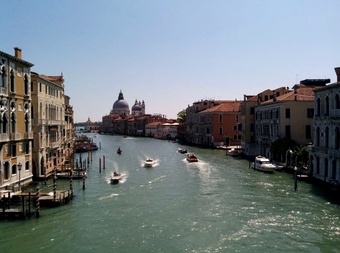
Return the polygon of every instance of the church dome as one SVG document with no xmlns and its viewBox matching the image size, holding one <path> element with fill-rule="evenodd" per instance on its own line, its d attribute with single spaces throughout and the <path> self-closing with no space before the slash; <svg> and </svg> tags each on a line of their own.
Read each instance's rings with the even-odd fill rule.
<svg viewBox="0 0 340 253">
<path fill-rule="evenodd" d="M 122 91 L 120 91 L 118 98 L 119 99 L 115 101 L 112 107 L 111 114 L 117 114 L 121 116 L 128 116 L 130 115 L 130 111 L 128 103 L 124 100 L 124 97 Z"/>
<path fill-rule="evenodd" d="M 127 102 L 127 101 L 124 100 L 124 97 L 122 92 L 120 91 L 118 98 L 119 99 L 115 101 L 112 108 L 113 110 L 116 109 L 122 109 L 129 108 L 129 106 Z"/>
<path fill-rule="evenodd" d="M 142 107 L 140 103 L 138 104 L 137 100 L 136 100 L 134 105 L 132 107 L 132 111 L 142 111 Z"/>
</svg>

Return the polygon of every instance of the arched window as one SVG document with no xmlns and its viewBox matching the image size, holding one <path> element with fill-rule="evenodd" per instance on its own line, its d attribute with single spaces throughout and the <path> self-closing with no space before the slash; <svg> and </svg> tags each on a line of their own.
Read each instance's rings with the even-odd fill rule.
<svg viewBox="0 0 340 253">
<path fill-rule="evenodd" d="M 326 99 L 325 104 L 326 109 L 325 107 L 325 115 L 328 116 L 329 116 L 329 109 L 330 111 L 329 104 L 329 98 L 327 95 Z"/>
<path fill-rule="evenodd" d="M 6 69 L 4 65 L 1 70 L 1 81 L 0 79 L 1 83 L 1 90 L 2 88 L 1 92 L 4 93 L 5 93 L 5 89 L 7 85 L 6 84 Z"/>
<path fill-rule="evenodd" d="M 12 69 L 10 73 L 10 90 L 11 92 L 15 92 L 15 79 L 14 70 Z"/>
<path fill-rule="evenodd" d="M 326 127 L 325 134 L 325 147 L 328 148 L 329 146 L 329 129 L 330 128 Z"/>
<path fill-rule="evenodd" d="M 338 126 L 335 130 L 335 144 L 334 142 L 335 146 L 334 144 L 335 149 L 339 149 L 340 139 L 340 134 Z"/>
<path fill-rule="evenodd" d="M 320 146 L 320 129 L 321 128 L 317 127 L 316 132 L 316 146 Z"/>
<path fill-rule="evenodd" d="M 320 102 L 320 98 L 317 98 L 316 103 L 316 116 L 320 116 L 320 107 L 321 109 Z"/>
<path fill-rule="evenodd" d="M 335 97 L 335 102 L 334 100 L 335 108 L 336 109 L 340 109 L 340 103 L 339 94 L 336 94 Z"/>
<path fill-rule="evenodd" d="M 16 133 L 16 116 L 15 112 L 12 112 L 11 115 L 11 133 Z"/>
<path fill-rule="evenodd" d="M 29 82 L 27 74 L 25 74 L 24 79 L 24 94 L 27 95 L 28 95 L 29 91 Z"/>
</svg>

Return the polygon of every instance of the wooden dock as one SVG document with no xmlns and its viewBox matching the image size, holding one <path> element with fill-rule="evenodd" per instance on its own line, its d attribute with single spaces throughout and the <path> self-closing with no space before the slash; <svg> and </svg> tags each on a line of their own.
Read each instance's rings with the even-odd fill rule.
<svg viewBox="0 0 340 253">
<path fill-rule="evenodd" d="M 45 193 L 41 193 L 40 200 L 40 204 L 41 206 L 50 207 L 60 206 L 65 204 L 69 202 L 73 197 L 73 191 L 71 190 L 56 190 L 55 195 L 55 197 L 53 192 Z"/>
</svg>

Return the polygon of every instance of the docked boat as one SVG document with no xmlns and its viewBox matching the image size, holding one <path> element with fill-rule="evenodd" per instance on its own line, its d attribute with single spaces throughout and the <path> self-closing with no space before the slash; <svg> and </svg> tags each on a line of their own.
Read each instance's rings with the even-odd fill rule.
<svg viewBox="0 0 340 253">
<path fill-rule="evenodd" d="M 122 174 L 121 173 L 117 173 L 116 172 L 112 173 L 112 175 L 110 179 L 110 183 L 113 184 L 118 184 L 119 182 L 122 178 Z"/>
<path fill-rule="evenodd" d="M 252 168 L 256 170 L 269 173 L 273 173 L 276 168 L 276 166 L 270 162 L 271 161 L 267 158 L 262 156 L 257 156 L 256 155 L 255 160 L 252 164 Z"/>
<path fill-rule="evenodd" d="M 186 151 L 188 150 L 179 148 L 178 151 L 179 153 L 184 154 L 188 152 Z"/>
<path fill-rule="evenodd" d="M 189 163 L 196 162 L 198 162 L 198 159 L 194 154 L 190 153 L 192 154 L 187 154 L 187 157 L 186 158 Z"/>
<path fill-rule="evenodd" d="M 78 170 L 73 170 L 75 171 L 68 171 L 60 172 L 56 173 L 56 177 L 60 179 L 70 179 L 71 176 L 72 178 L 73 179 L 81 179 L 85 176 L 86 178 L 86 173 L 84 170 L 85 175 L 83 175 L 83 172 Z"/>
<path fill-rule="evenodd" d="M 153 159 L 149 158 L 145 160 L 144 165 L 146 167 L 153 167 L 153 166 L 155 162 Z"/>
</svg>

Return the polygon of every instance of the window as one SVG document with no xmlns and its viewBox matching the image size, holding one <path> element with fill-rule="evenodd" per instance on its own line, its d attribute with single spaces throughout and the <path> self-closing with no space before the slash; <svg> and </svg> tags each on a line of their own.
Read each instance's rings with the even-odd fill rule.
<svg viewBox="0 0 340 253">
<path fill-rule="evenodd" d="M 223 117 L 221 113 L 219 116 L 219 122 L 222 123 L 223 121 Z"/>
<path fill-rule="evenodd" d="M 290 125 L 286 125 L 285 128 L 285 137 L 287 138 L 291 138 L 291 126 Z"/>
<path fill-rule="evenodd" d="M 320 116 L 320 107 L 321 109 L 320 102 L 320 98 L 317 98 L 316 105 L 316 116 Z"/>
<path fill-rule="evenodd" d="M 290 118 L 290 108 L 286 108 L 286 118 Z"/>
<path fill-rule="evenodd" d="M 330 128 L 326 127 L 325 134 L 325 147 L 328 148 L 329 146 L 329 129 Z"/>
<path fill-rule="evenodd" d="M 27 95 L 28 95 L 29 91 L 29 85 L 28 78 L 27 74 L 25 74 L 24 79 L 24 94 Z"/>
<path fill-rule="evenodd" d="M 220 127 L 219 132 L 220 135 L 224 134 L 223 133 L 223 129 L 224 128 Z"/>
<path fill-rule="evenodd" d="M 335 101 L 335 109 L 340 109 L 340 101 L 339 96 L 340 95 L 336 94 L 335 99 L 334 103 Z"/>
<path fill-rule="evenodd" d="M 16 157 L 17 154 L 16 149 L 16 144 L 12 144 L 11 147 L 11 157 Z"/>
<path fill-rule="evenodd" d="M 13 165 L 12 166 L 12 175 L 18 174 L 17 173 L 17 165 L 15 164 Z"/>
<path fill-rule="evenodd" d="M 10 73 L 10 91 L 13 92 L 14 92 L 15 88 L 15 79 L 14 70 L 12 69 Z"/>
<path fill-rule="evenodd" d="M 325 111 L 325 115 L 328 116 L 329 116 L 329 98 L 327 95 L 326 99 L 325 108 L 326 106 Z"/>
<path fill-rule="evenodd" d="M 10 174 L 9 171 L 10 173 L 9 163 L 8 162 L 4 162 L 4 179 L 7 180 L 10 178 Z"/>
<path fill-rule="evenodd" d="M 252 107 L 250 109 L 250 114 L 253 115 L 254 115 L 255 111 L 255 109 L 256 108 Z"/>
<path fill-rule="evenodd" d="M 307 118 L 313 118 L 314 114 L 314 108 L 307 108 Z"/>
</svg>

